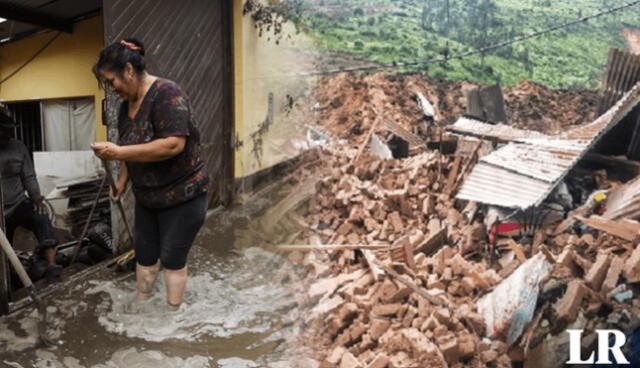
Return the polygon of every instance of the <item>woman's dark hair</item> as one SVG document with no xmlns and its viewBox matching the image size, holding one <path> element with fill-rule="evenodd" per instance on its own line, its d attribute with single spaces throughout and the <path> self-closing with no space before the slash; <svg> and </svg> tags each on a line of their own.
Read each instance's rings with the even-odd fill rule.
<svg viewBox="0 0 640 368">
<path fill-rule="evenodd" d="M 144 45 L 138 40 L 134 38 L 128 38 L 123 40 L 115 42 L 104 48 L 100 53 L 98 60 L 94 65 L 92 70 L 96 78 L 100 81 L 99 70 L 105 70 L 116 73 L 122 77 L 127 63 L 131 63 L 135 73 L 139 76 L 146 70 L 146 65 L 144 57 L 145 53 Z"/>
</svg>

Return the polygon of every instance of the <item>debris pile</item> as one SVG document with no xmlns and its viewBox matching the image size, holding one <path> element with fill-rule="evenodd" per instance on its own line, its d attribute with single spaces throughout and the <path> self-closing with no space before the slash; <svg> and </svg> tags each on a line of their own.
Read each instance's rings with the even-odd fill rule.
<svg viewBox="0 0 640 368">
<path fill-rule="evenodd" d="M 449 155 L 417 143 L 430 137 L 420 133 L 426 121 L 415 95 L 420 92 L 435 106 L 435 121 L 452 122 L 464 111 L 463 90 L 474 86 L 460 83 L 454 92 L 443 93 L 441 87 L 432 88 L 422 76 L 356 76 L 347 74 L 321 80 L 317 100 L 312 109 L 320 126 L 333 136 L 334 143 L 316 150 L 320 158 L 314 163 L 317 172 L 314 191 L 293 188 L 286 210 L 293 210 L 301 203 L 307 203 L 304 213 L 289 216 L 302 228 L 285 242 L 308 244 L 293 248 L 288 259 L 303 266 L 302 287 L 297 293 L 299 303 L 309 308 L 300 319 L 306 345 L 316 347 L 317 367 L 511 367 L 513 362 L 536 362 L 535 353 L 554 358 L 553 365 L 567 360 L 569 345 L 549 342 L 567 338 L 565 331 L 568 326 L 585 329 L 583 352 L 595 346 L 595 329 L 610 328 L 628 330 L 640 313 L 636 282 L 640 281 L 639 223 L 626 219 L 608 219 L 593 215 L 586 204 L 569 214 L 565 221 L 532 228 L 516 237 L 490 241 L 482 204 L 454 199 L 455 193 L 474 164 L 482 144 L 477 143 L 467 156 Z M 514 125 L 532 130 L 538 123 L 519 108 L 537 112 L 560 125 L 537 126 L 548 133 L 562 126 L 589 122 L 595 115 L 595 92 L 565 96 L 566 91 L 549 91 L 525 81 L 505 94 Z M 374 144 L 376 135 L 387 136 L 393 134 L 409 142 L 409 157 L 382 159 Z M 588 107 L 578 118 L 576 110 Z"/>
</svg>

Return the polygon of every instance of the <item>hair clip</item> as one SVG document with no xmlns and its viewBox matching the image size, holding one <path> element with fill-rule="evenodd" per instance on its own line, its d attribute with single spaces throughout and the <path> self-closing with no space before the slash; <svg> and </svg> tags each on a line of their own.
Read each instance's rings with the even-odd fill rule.
<svg viewBox="0 0 640 368">
<path fill-rule="evenodd" d="M 140 47 L 131 42 L 128 42 L 124 40 L 122 40 L 121 39 L 120 44 L 133 51 L 139 51 L 140 49 Z"/>
</svg>

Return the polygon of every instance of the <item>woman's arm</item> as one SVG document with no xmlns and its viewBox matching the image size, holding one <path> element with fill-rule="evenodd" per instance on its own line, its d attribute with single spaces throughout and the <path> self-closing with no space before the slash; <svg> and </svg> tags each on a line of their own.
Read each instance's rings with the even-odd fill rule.
<svg viewBox="0 0 640 368">
<path fill-rule="evenodd" d="M 116 193 L 113 193 L 113 189 L 110 187 L 110 193 L 111 197 L 114 201 L 118 201 L 120 197 L 124 192 L 128 179 L 128 170 L 125 162 L 120 160 L 120 168 L 117 183 L 115 184 L 116 188 Z"/>
<path fill-rule="evenodd" d="M 186 136 L 171 136 L 173 137 L 159 138 L 147 143 L 123 146 L 119 146 L 110 142 L 94 142 L 91 147 L 99 158 L 109 160 L 116 160 L 136 162 L 152 162 L 165 160 L 180 154 L 184 149 L 186 141 Z"/>
</svg>

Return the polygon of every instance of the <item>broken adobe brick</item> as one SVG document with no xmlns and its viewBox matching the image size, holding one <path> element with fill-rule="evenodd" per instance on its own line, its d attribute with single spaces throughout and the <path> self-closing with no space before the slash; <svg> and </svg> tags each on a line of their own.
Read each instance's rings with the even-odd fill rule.
<svg viewBox="0 0 640 368">
<path fill-rule="evenodd" d="M 438 346 L 448 364 L 452 364 L 457 363 L 459 359 L 459 349 L 458 342 L 454 335 L 451 335 L 451 337 L 446 339 L 442 339 L 438 341 Z"/>
<path fill-rule="evenodd" d="M 337 346 L 329 353 L 325 360 L 328 363 L 335 367 L 341 360 L 343 356 L 347 351 L 347 349 L 342 346 Z"/>
<path fill-rule="evenodd" d="M 475 335 L 467 333 L 459 335 L 458 339 L 459 345 L 459 354 L 461 359 L 468 359 L 474 356 L 476 352 L 477 341 L 477 337 Z"/>
<path fill-rule="evenodd" d="M 600 253 L 597 256 L 596 261 L 590 269 L 584 278 L 586 285 L 595 291 L 599 291 L 606 275 L 610 262 L 610 258 L 608 254 Z"/>
<path fill-rule="evenodd" d="M 624 274 L 627 281 L 632 283 L 636 282 L 640 282 L 640 246 L 636 245 L 635 249 L 629 258 L 625 262 Z"/>
<path fill-rule="evenodd" d="M 372 310 L 372 314 L 376 316 L 391 316 L 396 315 L 402 306 L 402 304 L 397 303 L 395 304 L 381 304 L 374 306 Z"/>
<path fill-rule="evenodd" d="M 471 266 L 458 252 L 454 257 L 449 260 L 448 264 L 451 265 L 453 272 L 456 275 L 466 275 L 469 270 L 471 269 Z"/>
<path fill-rule="evenodd" d="M 389 214 L 388 214 L 387 218 L 391 225 L 394 231 L 399 233 L 403 231 L 404 227 L 403 222 L 398 212 L 396 211 L 395 211 Z"/>
<path fill-rule="evenodd" d="M 378 354 L 367 366 L 367 368 L 383 368 L 387 367 L 390 361 L 389 357 L 384 353 L 378 353 Z"/>
<path fill-rule="evenodd" d="M 340 362 L 339 368 L 364 368 L 364 366 L 351 352 L 347 351 L 343 356 Z"/>
<path fill-rule="evenodd" d="M 347 237 L 347 242 L 350 244 L 359 244 L 360 242 L 360 237 L 355 233 L 350 233 Z"/>
<path fill-rule="evenodd" d="M 420 328 L 421 331 L 424 332 L 428 330 L 430 331 L 434 331 L 440 324 L 436 318 L 432 315 L 431 315 L 423 322 Z"/>
<path fill-rule="evenodd" d="M 624 261 L 621 257 L 615 256 L 611 262 L 604 281 L 602 285 L 601 290 L 605 293 L 607 293 L 616 287 L 620 275 L 625 265 Z"/>
<path fill-rule="evenodd" d="M 368 332 L 373 340 L 377 340 L 388 330 L 391 325 L 391 321 L 387 319 L 377 318 L 372 318 L 371 320 L 370 327 Z"/>
<path fill-rule="evenodd" d="M 556 310 L 556 314 L 559 319 L 569 322 L 572 322 L 577 317 L 577 313 L 585 293 L 586 286 L 579 280 L 575 279 L 570 282 L 564 295 L 560 301 Z"/>
</svg>

